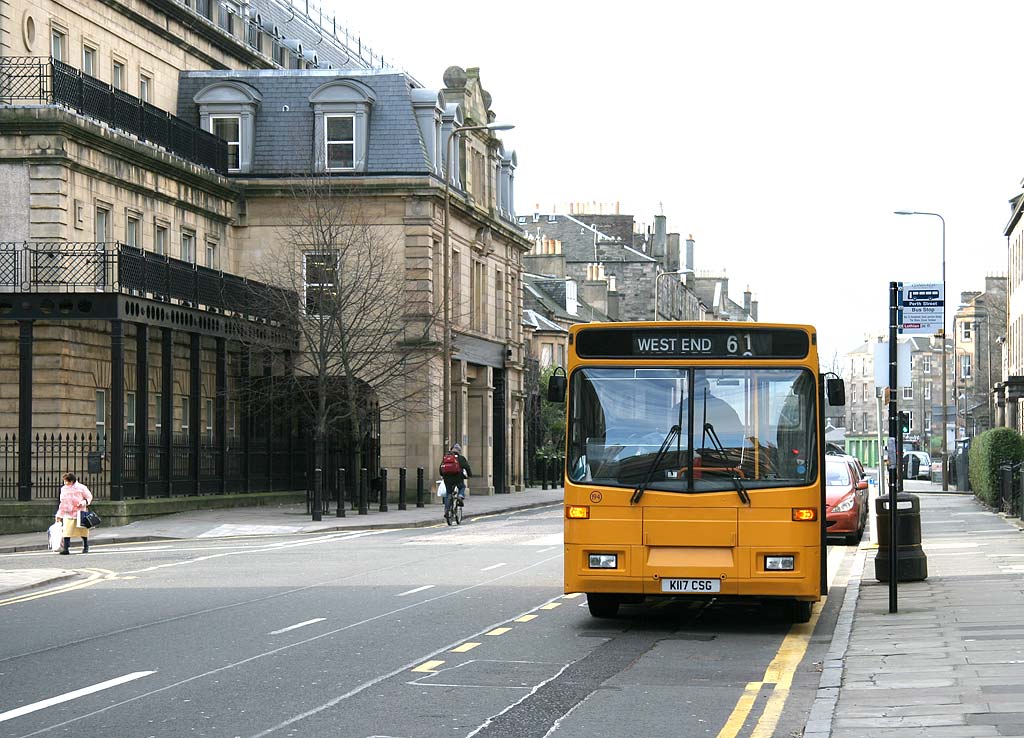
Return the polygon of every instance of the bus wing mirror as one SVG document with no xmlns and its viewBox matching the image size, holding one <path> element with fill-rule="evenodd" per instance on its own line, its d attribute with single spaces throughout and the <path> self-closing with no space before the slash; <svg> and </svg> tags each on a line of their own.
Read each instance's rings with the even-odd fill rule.
<svg viewBox="0 0 1024 738">
<path fill-rule="evenodd" d="M 843 379 L 836 377 L 826 378 L 826 392 L 828 404 L 832 406 L 843 406 L 846 404 L 845 397 L 845 385 Z"/>
<path fill-rule="evenodd" d="M 547 399 L 549 402 L 564 403 L 565 399 L 567 383 L 567 378 L 562 369 L 558 368 L 554 374 L 549 378 L 547 390 Z"/>
</svg>

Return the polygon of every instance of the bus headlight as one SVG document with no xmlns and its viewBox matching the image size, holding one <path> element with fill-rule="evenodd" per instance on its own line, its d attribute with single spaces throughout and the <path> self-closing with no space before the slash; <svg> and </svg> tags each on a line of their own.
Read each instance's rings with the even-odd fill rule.
<svg viewBox="0 0 1024 738">
<path fill-rule="evenodd" d="M 594 569 L 613 569 L 617 568 L 617 554 L 593 554 L 589 554 L 589 568 Z"/>
<path fill-rule="evenodd" d="M 795 557 L 791 555 L 785 556 L 769 555 L 765 557 L 765 567 L 766 571 L 793 571 L 795 567 Z"/>
</svg>

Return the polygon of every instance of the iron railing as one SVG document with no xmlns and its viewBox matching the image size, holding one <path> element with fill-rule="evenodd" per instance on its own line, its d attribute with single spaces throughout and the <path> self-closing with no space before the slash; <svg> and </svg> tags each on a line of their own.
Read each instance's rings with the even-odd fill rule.
<svg viewBox="0 0 1024 738">
<path fill-rule="evenodd" d="M 57 104 L 91 117 L 171 152 L 187 160 L 223 174 L 227 174 L 228 146 L 224 140 L 187 122 L 52 57 L 2 57 L 0 61 L 0 104 Z"/>
<path fill-rule="evenodd" d="M 285 321 L 298 314 L 298 299 L 294 292 L 116 242 L 0 242 L 0 292 L 31 293 L 124 292 L 165 302 L 175 300 L 192 307 L 204 307 L 252 317 Z"/>
</svg>

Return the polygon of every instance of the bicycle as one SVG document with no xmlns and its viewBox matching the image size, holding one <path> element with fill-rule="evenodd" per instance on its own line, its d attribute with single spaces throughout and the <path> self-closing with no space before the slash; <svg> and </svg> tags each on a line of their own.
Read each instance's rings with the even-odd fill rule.
<svg viewBox="0 0 1024 738">
<path fill-rule="evenodd" d="M 463 501 L 459 499 L 458 494 L 456 490 L 452 490 L 446 497 L 445 504 L 444 519 L 449 526 L 453 525 L 461 525 L 464 510 Z"/>
</svg>

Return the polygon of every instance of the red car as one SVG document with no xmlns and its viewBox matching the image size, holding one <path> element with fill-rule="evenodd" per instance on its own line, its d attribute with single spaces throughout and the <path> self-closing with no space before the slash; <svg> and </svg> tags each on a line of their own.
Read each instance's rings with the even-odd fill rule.
<svg viewBox="0 0 1024 738">
<path fill-rule="evenodd" d="M 856 544 L 861 540 L 865 528 L 868 511 L 868 481 L 862 478 L 856 466 L 845 458 L 826 458 L 826 535 L 831 536 L 843 536 L 848 544 Z"/>
</svg>

